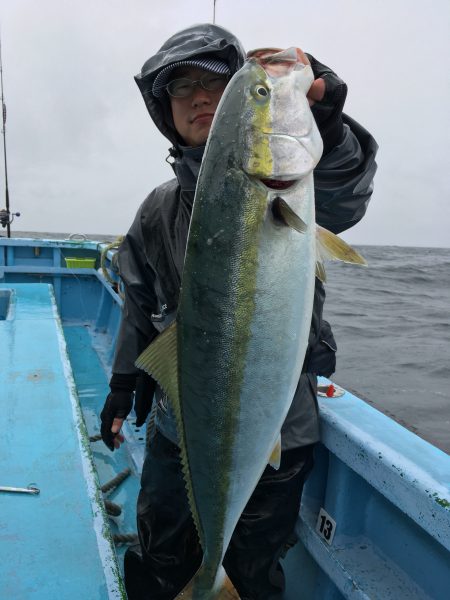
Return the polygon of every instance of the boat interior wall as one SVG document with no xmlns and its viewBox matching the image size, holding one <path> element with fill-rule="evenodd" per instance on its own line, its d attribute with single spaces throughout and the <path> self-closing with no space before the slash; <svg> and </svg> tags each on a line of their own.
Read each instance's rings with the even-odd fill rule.
<svg viewBox="0 0 450 600">
<path fill-rule="evenodd" d="M 103 492 L 98 488 L 120 472 L 130 473 L 124 483 L 106 494 L 122 507 L 121 514 L 104 521 L 107 548 L 110 534 L 135 534 L 135 506 L 147 435 L 146 427 L 137 428 L 132 413 L 123 428 L 127 443 L 112 454 L 98 439 L 100 413 L 106 394 L 122 305 L 114 262 L 114 251 L 101 252 L 106 246 L 91 241 L 0 239 L 0 314 L 7 318 L 0 321 L 0 404 L 6 417 L 6 434 L 0 436 L 1 480 L 16 485 L 35 482 L 43 488 L 37 497 L 1 497 L 9 503 L 8 511 L 0 513 L 0 581 L 5 581 L 5 569 L 10 575 L 7 598 L 103 598 L 96 592 L 76 589 L 77 595 L 54 593 L 39 595 L 36 585 L 44 585 L 42 561 L 31 562 L 40 572 L 30 571 L 27 584 L 36 576 L 33 592 L 18 597 L 13 588 L 30 566 L 19 572 L 21 551 L 30 562 L 25 542 L 32 535 L 34 556 L 43 556 L 56 573 L 65 551 L 59 542 L 52 545 L 47 536 L 67 531 L 74 545 L 67 551 L 70 565 L 77 564 L 76 580 L 87 586 L 90 576 L 104 582 L 110 597 L 116 597 L 111 573 L 98 552 L 91 565 L 87 548 L 95 546 L 87 513 L 103 515 L 103 510 L 91 510 Z M 447 598 L 450 587 L 450 457 L 346 391 L 340 398 L 318 398 L 321 422 L 321 440 L 316 453 L 316 466 L 305 487 L 297 530 L 300 542 L 288 552 L 284 562 L 287 579 L 285 600 L 322 600 L 384 598 L 406 599 Z M 95 268 L 69 268 L 65 259 L 69 257 L 95 259 Z M 89 564 L 90 573 L 79 575 L 78 564 Z M 126 546 L 117 545 L 115 552 L 120 562 Z M 73 487 L 84 494 L 84 500 L 72 497 Z M 84 465 L 95 464 L 95 475 L 89 475 Z M 80 546 L 83 534 L 91 537 L 86 548 Z M 71 529 L 74 516 L 83 532 Z M 95 563 L 104 569 L 105 576 L 95 570 Z M 11 566 L 11 556 L 17 557 L 17 565 Z M 98 496 L 93 500 L 91 482 Z M 82 475 L 85 481 L 71 480 Z M 82 510 L 75 503 L 85 503 Z"/>
<path fill-rule="evenodd" d="M 64 321 L 82 322 L 91 325 L 96 334 L 105 333 L 109 339 L 109 351 L 107 359 L 111 363 L 113 354 L 115 341 L 120 323 L 120 313 L 122 301 L 117 288 L 105 279 L 105 275 L 112 281 L 118 281 L 117 271 L 112 268 L 111 262 L 114 252 L 108 252 L 102 259 L 101 253 L 107 244 L 97 242 L 74 240 L 14 239 L 0 238 L 0 282 L 23 283 L 37 282 L 52 285 L 57 307 Z M 71 268 L 67 266 L 67 258 L 73 258 L 79 265 L 84 259 L 95 260 L 95 268 L 87 267 Z"/>
<path fill-rule="evenodd" d="M 431 480 L 424 472 L 421 482 L 411 480 L 406 473 L 401 479 L 406 481 L 403 490 L 397 490 L 394 495 L 409 495 L 410 515 L 401 509 L 402 500 L 390 498 L 392 490 L 387 495 L 377 490 L 384 487 L 397 488 L 395 480 L 399 457 L 391 465 L 395 472 L 389 478 L 389 468 L 379 470 L 364 450 L 358 452 L 353 439 L 347 448 L 354 454 L 350 464 L 338 456 L 342 453 L 329 448 L 325 439 L 315 453 L 316 466 L 305 490 L 297 530 L 301 542 L 287 556 L 288 566 L 293 561 L 305 565 L 309 577 L 297 596 L 289 596 L 289 600 L 314 598 L 317 588 L 327 590 L 324 597 L 341 598 L 357 597 L 366 598 L 444 598 L 450 580 L 448 520 L 448 511 L 431 491 Z M 318 516 L 324 510 L 326 519 L 332 521 L 333 535 L 331 545 L 319 533 L 322 522 Z M 425 508 L 418 497 L 417 485 L 422 488 L 422 493 L 427 495 L 429 506 Z M 379 484 L 374 484 L 373 477 L 374 470 L 380 475 Z M 356 463 L 360 460 L 366 464 L 364 472 Z M 434 481 L 434 485 L 442 489 L 442 481 Z M 435 528 L 435 521 L 440 521 L 441 530 Z M 381 456 L 373 460 L 382 461 Z"/>
<path fill-rule="evenodd" d="M 297 597 L 304 599 L 314 597 L 315 590 L 323 586 L 333 598 L 361 597 L 368 598 L 445 598 L 450 581 L 450 457 L 351 394 L 347 392 L 340 399 L 320 398 L 322 443 L 316 452 L 316 467 L 305 488 L 297 531 L 302 543 L 288 556 L 290 561 L 299 553 L 298 560 L 307 558 L 309 587 Z M 324 517 L 321 511 L 325 511 L 325 523 L 332 523 L 332 544 L 320 532 Z"/>
<path fill-rule="evenodd" d="M 5 432 L 0 438 L 1 486 L 27 489 L 31 485 L 39 490 L 38 495 L 5 490 L 1 493 L 0 538 L 0 567 L 1 595 L 5 598 L 95 598 L 102 599 L 123 597 L 123 586 L 121 581 L 88 441 L 52 287 L 45 284 L 13 284 L 15 307 L 13 318 L 2 322 L 0 328 L 0 382 L 2 413 Z M 53 573 L 49 578 L 49 564 Z"/>
</svg>

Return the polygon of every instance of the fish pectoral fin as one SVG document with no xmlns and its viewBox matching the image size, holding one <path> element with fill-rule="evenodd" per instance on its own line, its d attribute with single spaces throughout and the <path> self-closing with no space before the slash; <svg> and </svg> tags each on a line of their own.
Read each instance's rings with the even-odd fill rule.
<svg viewBox="0 0 450 600">
<path fill-rule="evenodd" d="M 291 208 L 283 198 L 277 196 L 272 202 L 271 208 L 273 217 L 278 221 L 294 229 L 300 233 L 303 233 L 307 231 L 307 225 Z"/>
<path fill-rule="evenodd" d="M 192 598 L 208 598 L 208 600 L 240 600 L 240 596 L 233 585 L 222 566 L 221 566 L 213 583 L 208 585 L 203 582 L 205 570 L 203 564 L 193 578 L 181 592 L 176 596 L 175 600 L 192 600 Z"/>
<path fill-rule="evenodd" d="M 347 263 L 358 264 L 364 266 L 368 266 L 364 258 L 343 240 L 331 232 L 317 224 L 316 229 L 316 275 L 322 282 L 326 282 L 326 276 L 323 261 L 327 259 L 330 260 L 339 260 Z"/>
<path fill-rule="evenodd" d="M 326 273 L 323 262 L 317 259 L 316 264 L 315 275 L 322 283 L 326 283 Z"/>
<path fill-rule="evenodd" d="M 269 462 L 268 464 L 273 468 L 277 470 L 280 468 L 281 458 L 281 434 L 280 434 L 269 458 Z"/>
<path fill-rule="evenodd" d="M 155 339 L 141 354 L 135 362 L 135 366 L 143 370 L 154 378 L 166 394 L 174 410 L 179 406 L 178 375 L 177 342 L 177 330 L 176 321 L 175 321 L 161 333 Z"/>
</svg>

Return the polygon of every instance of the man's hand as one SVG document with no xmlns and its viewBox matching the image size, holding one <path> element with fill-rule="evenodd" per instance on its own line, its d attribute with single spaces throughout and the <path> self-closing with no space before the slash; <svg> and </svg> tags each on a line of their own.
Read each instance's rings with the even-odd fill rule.
<svg viewBox="0 0 450 600">
<path fill-rule="evenodd" d="M 112 451 L 119 448 L 124 439 L 123 435 L 120 432 L 122 426 L 125 419 L 131 411 L 133 404 L 133 392 L 125 391 L 113 391 L 108 394 L 102 411 L 100 416 L 101 422 L 101 433 L 102 439 L 107 447 Z"/>
<path fill-rule="evenodd" d="M 315 79 L 307 95 L 308 101 L 311 107 L 317 102 L 322 101 L 324 97 L 326 89 L 326 85 L 324 79 L 320 78 Z"/>
<path fill-rule="evenodd" d="M 319 81 L 323 81 L 323 85 L 324 93 L 321 99 L 311 106 L 311 109 L 324 143 L 324 155 L 329 152 L 342 141 L 344 134 L 344 128 L 343 124 L 342 113 L 347 93 L 347 86 L 344 81 L 337 76 L 331 69 L 317 60 L 313 56 L 309 55 L 310 64 L 313 70 L 315 81 L 313 86 Z"/>
<path fill-rule="evenodd" d="M 330 68 L 316 60 L 313 56 L 305 53 L 299 48 L 292 47 L 286 50 L 275 48 L 266 48 L 250 51 L 246 57 L 257 60 L 270 76 L 275 77 L 288 73 L 296 63 L 300 63 L 311 66 L 315 78 L 307 95 L 310 106 L 324 143 L 324 156 L 342 141 L 344 132 L 342 112 L 347 92 L 347 86 Z"/>
<path fill-rule="evenodd" d="M 326 85 L 325 80 L 320 77 L 315 79 L 310 88 L 307 94 L 307 98 L 310 105 L 311 106 L 318 102 L 322 101 L 324 97 L 326 89 Z M 295 48 L 297 55 L 297 60 L 303 64 L 311 66 L 313 70 L 315 77 L 317 76 L 312 65 L 308 57 L 299 47 Z"/>
<path fill-rule="evenodd" d="M 118 449 L 120 446 L 124 441 L 124 437 L 122 433 L 121 434 L 121 429 L 123 425 L 124 419 L 114 418 L 113 423 L 111 430 L 114 435 L 113 441 L 114 447 L 114 449 Z"/>
<path fill-rule="evenodd" d="M 292 47 L 287 50 L 276 48 L 266 48 L 250 51 L 246 57 L 256 59 L 269 75 L 275 77 L 280 76 L 284 74 L 294 67 L 297 62 L 307 65 L 312 66 L 308 56 L 299 48 Z M 309 103 L 311 106 L 316 102 L 320 102 L 324 97 L 326 89 L 325 81 L 321 78 L 317 78 L 312 84 L 307 96 Z"/>
<path fill-rule="evenodd" d="M 107 396 L 103 409 L 100 416 L 101 422 L 101 435 L 104 442 L 111 451 L 118 449 L 124 441 L 124 437 L 121 432 L 124 421 L 133 408 L 133 395 L 135 403 L 136 425 L 138 427 L 142 426 L 145 422 L 151 409 L 156 383 L 152 378 L 143 371 L 137 375 L 129 375 L 113 374 L 110 383 L 111 392 Z"/>
</svg>

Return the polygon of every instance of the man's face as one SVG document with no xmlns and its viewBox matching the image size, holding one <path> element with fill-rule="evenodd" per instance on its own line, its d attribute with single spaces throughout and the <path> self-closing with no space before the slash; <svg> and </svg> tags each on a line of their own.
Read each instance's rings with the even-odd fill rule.
<svg viewBox="0 0 450 600">
<path fill-rule="evenodd" d="M 169 96 L 170 100 L 174 124 L 177 131 L 184 141 L 187 146 L 197 147 L 205 144 L 208 136 L 214 114 L 224 90 L 212 91 L 206 90 L 199 85 L 194 87 L 192 95 L 184 98 L 178 98 Z M 185 78 L 197 81 L 207 72 L 202 69 L 188 66 L 174 69 L 171 79 Z"/>
</svg>

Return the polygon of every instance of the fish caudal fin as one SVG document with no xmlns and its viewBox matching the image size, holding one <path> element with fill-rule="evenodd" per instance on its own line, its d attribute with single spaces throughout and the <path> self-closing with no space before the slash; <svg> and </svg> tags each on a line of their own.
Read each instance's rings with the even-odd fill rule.
<svg viewBox="0 0 450 600">
<path fill-rule="evenodd" d="M 317 256 L 316 263 L 316 275 L 324 284 L 326 281 L 326 275 L 323 262 L 325 259 L 334 260 L 339 260 L 347 263 L 358 264 L 367 267 L 367 263 L 364 258 L 343 240 L 331 232 L 318 225 L 316 227 L 316 252 Z"/>
<path fill-rule="evenodd" d="M 212 587 L 207 589 L 200 584 L 204 574 L 203 564 L 197 573 L 184 589 L 176 596 L 175 600 L 240 600 L 240 596 L 233 585 L 222 566 L 217 574 L 216 579 Z"/>
</svg>

